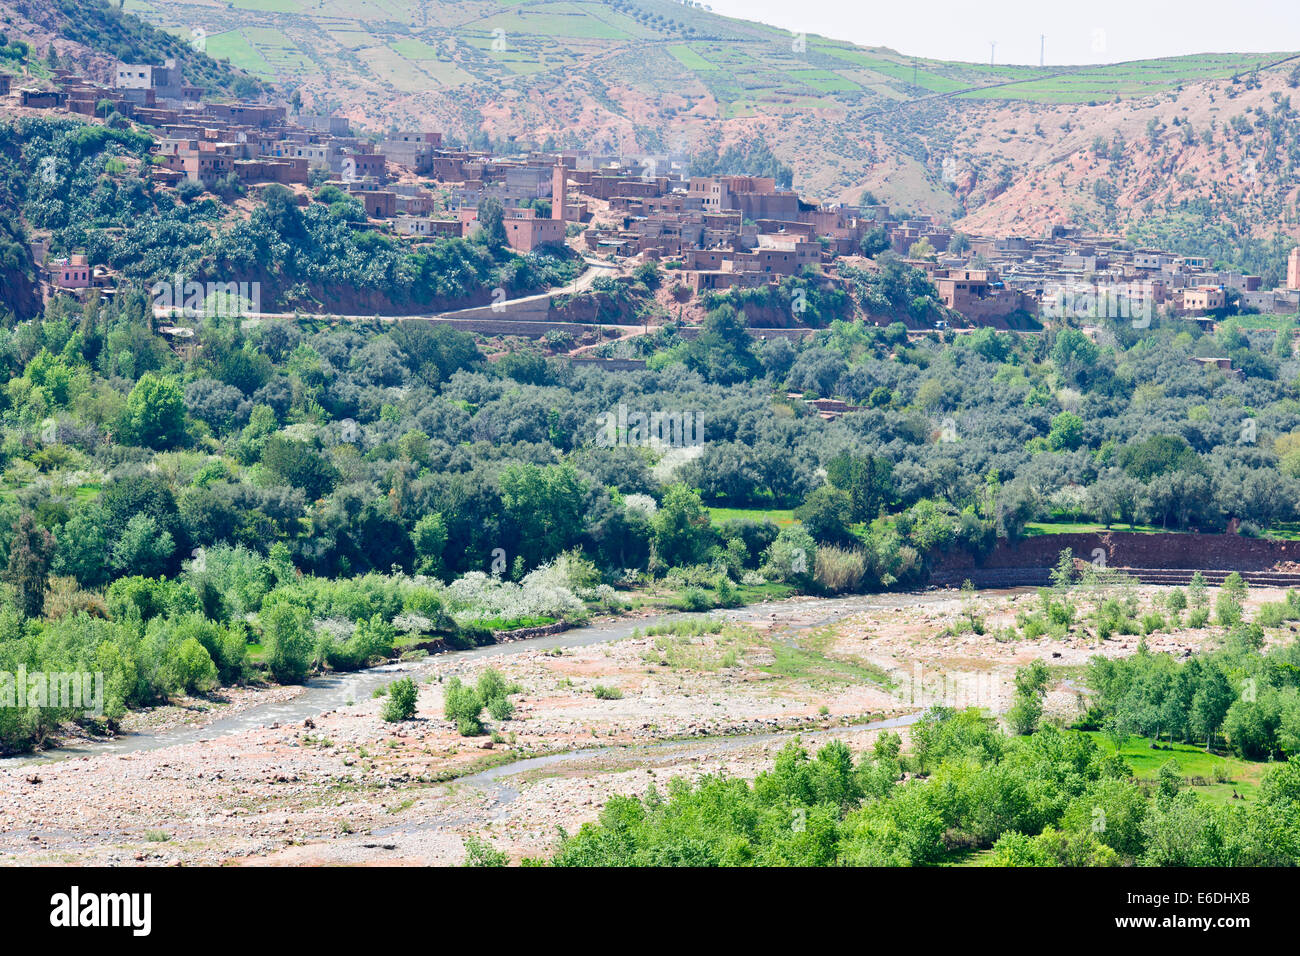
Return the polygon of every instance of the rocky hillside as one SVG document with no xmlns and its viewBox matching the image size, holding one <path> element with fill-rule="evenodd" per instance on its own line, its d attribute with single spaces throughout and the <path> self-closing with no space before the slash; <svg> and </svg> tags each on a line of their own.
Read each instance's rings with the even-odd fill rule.
<svg viewBox="0 0 1300 956">
<path fill-rule="evenodd" d="M 20 69 L 36 81 L 46 78 L 54 65 L 68 67 L 100 81 L 110 81 L 112 65 L 119 59 L 131 62 L 161 62 L 169 57 L 178 60 L 188 81 L 218 93 L 246 96 L 259 96 L 269 84 L 227 63 L 221 63 L 205 54 L 202 33 L 162 29 L 122 10 L 121 0 L 101 0 L 0 0 L 0 30 L 10 40 L 20 40 L 30 47 L 32 55 L 25 63 L 9 62 L 10 72 Z"/>
<path fill-rule="evenodd" d="M 585 146 L 625 152 L 679 152 L 695 158 L 699 169 L 791 172 L 800 191 L 823 200 L 857 201 L 865 189 L 905 210 L 941 213 L 968 231 L 1037 232 L 1049 224 L 1069 222 L 1171 245 L 1207 242 L 1245 268 L 1276 270 L 1282 237 L 1298 235 L 1296 115 L 1290 102 L 1300 81 L 1300 58 L 1290 52 L 1217 54 L 1078 68 L 997 66 L 929 60 L 718 16 L 700 6 L 660 0 L 404 0 L 125 0 L 123 9 L 177 36 L 182 47 L 197 46 L 221 68 L 259 76 L 306 109 L 339 111 L 375 131 L 398 125 L 429 125 L 480 148 Z M 25 10 L 27 19 L 55 22 L 75 0 L 0 0 L 0 8 Z M 76 44 L 55 38 L 59 52 Z"/>
</svg>

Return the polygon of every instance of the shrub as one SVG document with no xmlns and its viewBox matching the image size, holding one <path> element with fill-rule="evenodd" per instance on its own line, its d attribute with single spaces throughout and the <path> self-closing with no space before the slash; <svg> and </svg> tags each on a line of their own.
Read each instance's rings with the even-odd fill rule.
<svg viewBox="0 0 1300 956">
<path fill-rule="evenodd" d="M 398 722 L 411 719 L 415 715 L 418 696 L 418 689 L 414 681 L 410 677 L 397 680 L 389 685 L 387 696 L 381 710 L 382 719 L 388 722 Z"/>
<path fill-rule="evenodd" d="M 280 683 L 301 683 L 307 676 L 313 649 L 313 642 L 306 609 L 280 600 L 262 614 L 262 625 L 267 667 L 273 678 Z"/>
<path fill-rule="evenodd" d="M 606 700 L 615 700 L 622 699 L 623 695 L 622 691 L 617 688 L 599 684 L 593 686 L 592 690 L 593 694 L 597 699 Z"/>
<path fill-rule="evenodd" d="M 469 837 L 465 841 L 466 856 L 463 865 L 467 867 L 505 867 L 508 862 L 507 854 L 494 848 L 485 841 L 475 837 Z"/>
<path fill-rule="evenodd" d="M 207 650 L 195 638 L 191 637 L 182 641 L 176 652 L 173 663 L 177 683 L 180 688 L 188 692 L 203 692 L 213 689 L 217 684 L 217 668 Z"/>
<path fill-rule="evenodd" d="M 1300 611 L 1288 594 L 1288 599 L 1284 601 L 1264 603 L 1260 606 L 1256 615 L 1255 622 L 1262 627 L 1276 627 L 1287 621 L 1300 619 Z"/>
<path fill-rule="evenodd" d="M 680 594 L 675 603 L 680 610 L 695 612 L 709 610 L 714 604 L 708 594 L 703 589 L 696 587 L 688 587 Z"/>
<path fill-rule="evenodd" d="M 481 715 L 484 705 L 476 690 L 466 685 L 457 677 L 453 677 L 448 682 L 444 697 L 444 714 L 446 718 L 455 722 L 459 733 L 463 736 L 477 736 L 483 733 Z"/>
<path fill-rule="evenodd" d="M 1143 633 L 1148 635 L 1156 632 L 1165 629 L 1167 625 L 1165 618 L 1157 612 L 1152 611 L 1144 615 L 1141 620 L 1141 624 Z"/>
<path fill-rule="evenodd" d="M 503 676 L 496 669 L 488 668 L 480 676 L 476 687 L 470 687 L 456 677 L 450 678 L 444 697 L 444 712 L 447 719 L 455 721 L 459 732 L 463 736 L 477 736 L 484 732 L 481 715 L 484 707 L 496 721 L 510 719 L 514 713 L 514 706 L 508 696 L 521 692 L 518 685 L 508 684 Z"/>
<path fill-rule="evenodd" d="M 816 545 L 810 534 L 800 526 L 789 526 L 781 529 L 776 538 L 766 551 L 761 573 L 768 580 L 807 586 L 810 581 L 816 558 Z"/>
</svg>

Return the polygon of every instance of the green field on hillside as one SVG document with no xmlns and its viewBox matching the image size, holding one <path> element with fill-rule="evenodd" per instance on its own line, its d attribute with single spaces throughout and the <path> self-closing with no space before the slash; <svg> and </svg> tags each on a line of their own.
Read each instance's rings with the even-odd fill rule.
<svg viewBox="0 0 1300 956">
<path fill-rule="evenodd" d="M 595 0 L 481 0 L 456 4 L 446 0 L 237 0 L 214 7 L 196 7 L 184 0 L 128 0 L 126 9 L 185 37 L 197 22 L 207 31 L 212 52 L 261 75 L 287 77 L 314 71 L 314 63 L 330 63 L 345 85 L 350 63 L 330 59 L 341 50 L 392 50 L 401 58 L 376 64 L 372 55 L 361 62 L 372 71 L 366 78 L 405 92 L 426 86 L 431 75 L 442 85 L 545 72 L 563 81 L 584 62 L 607 84 L 617 83 L 654 93 L 681 92 L 683 81 L 693 77 L 707 88 L 728 115 L 840 105 L 872 105 L 937 94 L 1053 103 L 1101 101 L 1166 91 L 1196 80 L 1228 78 L 1284 58 L 1287 54 L 1212 54 L 1097 66 L 1049 67 L 964 63 L 927 59 L 722 17 L 700 7 L 650 2 L 618 8 Z M 666 53 L 682 72 L 650 68 L 651 53 Z M 506 42 L 505 50 L 491 50 L 493 40 Z"/>
<path fill-rule="evenodd" d="M 1052 103 L 1101 102 L 1120 97 L 1142 96 L 1173 90 L 1185 84 L 1207 80 L 1221 80 L 1244 74 L 1292 55 L 1287 53 L 1263 54 L 1212 54 L 1103 65 L 1095 67 L 1055 68 L 1047 71 L 1068 70 L 1060 75 L 962 95 L 969 98 L 992 98 Z"/>
</svg>

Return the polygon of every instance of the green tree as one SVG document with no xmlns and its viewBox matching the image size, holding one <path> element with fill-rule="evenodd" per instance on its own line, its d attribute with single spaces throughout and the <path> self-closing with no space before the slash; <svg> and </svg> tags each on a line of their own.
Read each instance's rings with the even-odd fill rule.
<svg viewBox="0 0 1300 956">
<path fill-rule="evenodd" d="M 287 483 L 303 490 L 304 494 L 311 500 L 322 498 L 332 490 L 339 476 L 339 472 L 330 461 L 315 451 L 309 443 L 276 435 L 267 439 L 263 448 L 261 460 L 264 466 Z"/>
<path fill-rule="evenodd" d="M 120 423 L 121 436 L 127 441 L 158 450 L 165 450 L 181 444 L 185 437 L 185 408 L 183 391 L 175 379 L 147 372 L 136 384 L 129 395 Z"/>
<path fill-rule="evenodd" d="M 447 526 L 440 513 L 433 512 L 425 515 L 416 522 L 411 536 L 417 559 L 416 571 L 421 575 L 439 576 L 444 572 L 443 554 L 448 538 Z"/>
<path fill-rule="evenodd" d="M 1099 351 L 1096 345 L 1078 329 L 1066 328 L 1060 331 L 1052 348 L 1051 356 L 1053 363 L 1060 374 L 1067 382 L 1077 385 L 1086 383 L 1095 371 L 1099 357 Z"/>
<path fill-rule="evenodd" d="M 31 513 L 23 513 L 17 520 L 10 543 L 8 561 L 2 578 L 13 587 L 19 609 L 28 617 L 39 617 L 43 611 L 50 567 L 55 551 L 56 543 L 52 533 L 36 524 Z"/>
<path fill-rule="evenodd" d="M 541 466 L 528 463 L 510 465 L 502 472 L 500 480 L 501 497 L 505 513 L 517 532 L 517 551 L 529 566 L 535 566 L 556 556 L 578 537 L 583 527 L 584 501 L 588 489 L 572 464 Z"/>
<path fill-rule="evenodd" d="M 1217 664 L 1208 663 L 1204 666 L 1199 684 L 1193 696 L 1189 723 L 1192 733 L 1198 738 L 1205 739 L 1207 752 L 1211 747 L 1214 737 L 1218 732 L 1236 695 L 1226 676 Z"/>
<path fill-rule="evenodd" d="M 305 680 L 311 660 L 313 645 L 309 614 L 305 608 L 281 600 L 273 603 L 270 608 L 264 608 L 262 615 L 263 642 L 267 666 L 273 678 L 280 683 L 300 683 Z"/>
<path fill-rule="evenodd" d="M 481 229 L 482 240 L 491 249 L 498 250 L 506 246 L 508 241 L 504 225 L 504 208 L 499 199 L 489 197 L 481 200 L 477 208 L 477 216 Z"/>
<path fill-rule="evenodd" d="M 1216 622 L 1222 626 L 1231 627 L 1241 621 L 1248 589 L 1245 581 L 1239 572 L 1233 571 L 1226 578 L 1217 595 L 1215 605 Z"/>
<path fill-rule="evenodd" d="M 58 533 L 58 546 L 52 569 L 57 574 L 74 576 L 84 588 L 97 588 L 107 581 L 109 544 L 106 528 L 108 517 L 104 509 L 96 503 L 90 503 L 78 509 Z"/>
<path fill-rule="evenodd" d="M 666 567 L 695 565 L 702 562 L 706 556 L 711 537 L 709 517 L 698 492 L 679 484 L 673 484 L 665 491 L 662 504 L 651 520 L 652 540 L 657 559 L 661 565 Z"/>
<path fill-rule="evenodd" d="M 1051 420 L 1051 426 L 1048 438 L 1048 444 L 1054 451 L 1075 450 L 1083 443 L 1083 420 L 1077 415 L 1071 412 L 1063 411 Z"/>
<path fill-rule="evenodd" d="M 796 516 L 816 541 L 835 544 L 847 543 L 854 540 L 851 530 L 852 502 L 847 492 L 828 485 L 824 485 L 812 491 L 796 511 Z"/>
<path fill-rule="evenodd" d="M 853 522 L 871 521 L 896 504 L 897 494 L 893 474 L 893 464 L 887 457 L 870 455 L 856 456 L 846 451 L 838 454 L 826 464 L 827 480 L 831 485 L 848 493 L 852 502 L 851 518 Z"/>
<path fill-rule="evenodd" d="M 129 519 L 119 539 L 112 545 L 109 556 L 109 564 L 117 573 L 136 574 L 148 577 L 164 574 L 174 555 L 175 543 L 171 534 L 160 526 L 153 516 L 139 512 Z"/>
<path fill-rule="evenodd" d="M 1015 689 L 1014 703 L 1007 713 L 1008 724 L 1014 732 L 1020 735 L 1032 734 L 1036 730 L 1043 711 L 1043 704 L 1050 680 L 1050 671 L 1042 660 L 1034 660 L 1030 664 L 1018 669 L 1014 677 Z"/>
<path fill-rule="evenodd" d="M 723 305 L 706 314 L 702 333 L 686 346 L 683 356 L 684 365 L 713 382 L 720 384 L 730 384 L 755 378 L 763 371 L 755 351 L 753 342 L 745 328 L 744 316 L 729 305 Z"/>
</svg>

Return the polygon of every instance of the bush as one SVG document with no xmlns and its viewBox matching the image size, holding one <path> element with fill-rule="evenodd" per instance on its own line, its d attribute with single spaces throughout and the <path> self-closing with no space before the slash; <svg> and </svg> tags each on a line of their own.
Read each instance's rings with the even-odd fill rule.
<svg viewBox="0 0 1300 956">
<path fill-rule="evenodd" d="M 623 695 L 622 691 L 617 688 L 599 684 L 593 686 L 592 690 L 593 694 L 597 699 L 606 700 L 615 700 L 622 699 Z"/>
<path fill-rule="evenodd" d="M 306 609 L 279 600 L 262 614 L 263 642 L 265 648 L 267 668 L 274 679 L 281 683 L 301 683 L 307 677 L 313 650 L 313 642 Z"/>
<path fill-rule="evenodd" d="M 811 581 L 816 559 L 816 545 L 811 535 L 800 526 L 788 526 L 781 529 L 776 538 L 766 550 L 761 573 L 768 580 L 794 584 L 805 588 Z"/>
<path fill-rule="evenodd" d="M 1291 601 L 1286 601 L 1265 603 L 1260 606 L 1255 617 L 1255 622 L 1262 627 L 1277 627 L 1287 621 L 1296 620 L 1300 615 L 1296 607 Z"/>
<path fill-rule="evenodd" d="M 191 637 L 182 642 L 176 652 L 173 664 L 177 683 L 180 688 L 187 692 L 203 692 L 211 690 L 217 685 L 217 668 L 207 650 L 196 639 Z"/>
<path fill-rule="evenodd" d="M 418 696 L 418 688 L 410 677 L 397 680 L 389 685 L 387 697 L 381 710 L 382 719 L 388 722 L 398 722 L 411 719 L 415 715 Z"/>
<path fill-rule="evenodd" d="M 444 697 L 444 714 L 447 719 L 454 721 L 461 736 L 478 736 L 484 732 L 481 717 L 483 702 L 473 687 L 466 686 L 458 677 L 452 677 L 448 682 Z"/>
<path fill-rule="evenodd" d="M 678 608 L 685 611 L 696 612 L 712 609 L 713 603 L 708 594 L 702 589 L 698 587 L 688 587 L 679 596 L 675 603 Z"/>
<path fill-rule="evenodd" d="M 1142 616 L 1141 623 L 1143 634 L 1149 635 L 1167 628 L 1167 623 L 1163 615 L 1153 611 Z"/>
<path fill-rule="evenodd" d="M 497 850 L 485 841 L 474 837 L 470 837 L 465 840 L 466 857 L 463 865 L 467 867 L 505 867 L 508 862 L 508 856 L 502 851 Z"/>
<path fill-rule="evenodd" d="M 464 684 L 458 677 L 453 677 L 448 682 L 444 697 L 444 713 L 447 719 L 455 721 L 459 733 L 463 736 L 476 736 L 484 733 L 481 713 L 485 707 L 496 721 L 510 719 L 514 713 L 514 707 L 508 696 L 521 692 L 518 685 L 508 684 L 501 673 L 490 667 L 484 671 L 475 687 Z"/>
</svg>

